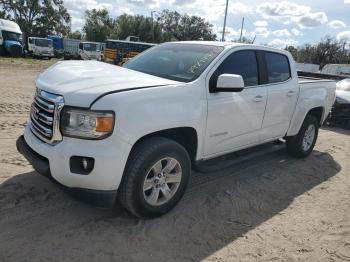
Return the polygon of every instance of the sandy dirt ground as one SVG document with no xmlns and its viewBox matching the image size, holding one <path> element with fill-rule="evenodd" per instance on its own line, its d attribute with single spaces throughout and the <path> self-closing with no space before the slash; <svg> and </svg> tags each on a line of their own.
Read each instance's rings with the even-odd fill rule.
<svg viewBox="0 0 350 262">
<path fill-rule="evenodd" d="M 52 62 L 42 61 L 0 59 L 0 261 L 193 261 L 350 261 L 350 132 L 340 129 L 322 128 L 315 150 L 309 158 L 301 160 L 289 157 L 283 149 L 266 154 L 223 170 L 205 174 L 194 173 L 188 190 L 181 202 L 168 214 L 159 218 L 145 221 L 134 218 L 118 204 L 111 210 L 99 209 L 76 200 L 55 184 L 35 172 L 15 149 L 15 140 L 23 132 L 34 91 L 34 81 L 38 74 Z"/>
</svg>

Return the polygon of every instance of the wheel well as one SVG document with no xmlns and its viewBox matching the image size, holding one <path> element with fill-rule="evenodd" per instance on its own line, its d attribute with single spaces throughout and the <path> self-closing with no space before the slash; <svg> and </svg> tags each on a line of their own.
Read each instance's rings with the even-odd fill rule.
<svg viewBox="0 0 350 262">
<path fill-rule="evenodd" d="M 177 128 L 167 129 L 148 134 L 142 137 L 134 144 L 133 149 L 135 145 L 143 141 L 148 138 L 153 137 L 162 137 L 170 139 L 175 141 L 180 144 L 185 148 L 189 155 L 193 163 L 195 161 L 197 150 L 198 142 L 197 133 L 195 129 L 191 127 L 179 127 Z"/>
<path fill-rule="evenodd" d="M 322 118 L 324 109 L 322 108 L 324 107 L 318 107 L 311 109 L 308 113 L 308 115 L 312 115 L 312 116 L 316 117 L 320 125 L 321 125 Z"/>
</svg>

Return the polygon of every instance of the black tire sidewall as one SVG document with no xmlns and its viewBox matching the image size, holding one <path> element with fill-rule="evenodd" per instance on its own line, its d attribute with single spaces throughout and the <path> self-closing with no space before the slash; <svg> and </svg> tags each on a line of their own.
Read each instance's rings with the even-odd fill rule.
<svg viewBox="0 0 350 262">
<path fill-rule="evenodd" d="M 316 118 L 313 116 L 308 115 L 305 119 L 297 136 L 292 138 L 289 142 L 289 147 L 292 147 L 293 152 L 294 150 L 294 155 L 298 157 L 305 157 L 309 155 L 313 150 L 314 147 L 317 140 L 318 134 L 319 124 Z M 307 151 L 303 150 L 302 145 L 306 130 L 311 125 L 313 125 L 315 129 L 315 134 L 314 139 L 310 147 Z"/>
<path fill-rule="evenodd" d="M 123 186 L 128 186 L 127 184 L 132 185 L 132 209 L 133 213 L 140 217 L 149 218 L 155 217 L 166 213 L 175 206 L 184 194 L 190 178 L 191 170 L 191 161 L 187 152 L 181 145 L 172 140 L 161 138 L 151 138 L 155 141 L 161 141 L 158 146 L 151 150 L 149 150 L 151 143 L 139 146 L 135 151 L 137 155 L 134 161 L 129 161 L 127 171 L 125 174 Z M 160 160 L 168 157 L 175 158 L 181 166 L 182 172 L 182 178 L 179 186 L 175 194 L 171 200 L 159 206 L 152 206 L 146 202 L 143 193 L 143 184 L 148 172 L 155 163 Z M 137 161 L 138 157 L 143 161 Z"/>
</svg>

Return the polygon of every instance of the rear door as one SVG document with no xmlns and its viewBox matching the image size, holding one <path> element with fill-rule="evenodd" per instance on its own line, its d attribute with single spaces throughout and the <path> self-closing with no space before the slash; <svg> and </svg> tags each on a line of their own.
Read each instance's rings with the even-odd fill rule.
<svg viewBox="0 0 350 262">
<path fill-rule="evenodd" d="M 215 155 L 233 151 L 259 142 L 259 136 L 261 129 L 267 97 L 266 87 L 261 85 L 261 81 L 259 71 L 259 62 L 256 50 L 242 50 L 233 52 L 227 56 L 218 67 L 209 73 L 208 88 L 212 89 L 211 87 L 216 84 L 218 76 L 222 74 L 237 74 L 243 77 L 245 88 L 239 92 L 208 92 L 208 108 L 205 150 L 205 155 Z"/>
<path fill-rule="evenodd" d="M 296 75 L 293 78 L 290 62 L 288 56 L 278 52 L 260 51 L 265 59 L 266 77 L 267 84 L 266 85 L 268 98 L 262 127 L 261 140 L 264 141 L 284 136 L 287 132 L 292 115 L 294 111 L 298 95 L 299 88 Z"/>
</svg>

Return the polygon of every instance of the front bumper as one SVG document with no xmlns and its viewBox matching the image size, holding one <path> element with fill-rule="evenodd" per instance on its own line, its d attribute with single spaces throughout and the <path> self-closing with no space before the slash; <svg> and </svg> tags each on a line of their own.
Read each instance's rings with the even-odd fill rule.
<svg viewBox="0 0 350 262">
<path fill-rule="evenodd" d="M 27 159 L 39 173 L 50 176 L 59 183 L 69 188 L 77 188 L 86 190 L 103 191 L 116 191 L 118 189 L 131 148 L 131 145 L 113 135 L 103 140 L 87 140 L 64 137 L 62 141 L 55 145 L 50 145 L 40 140 L 31 132 L 30 127 L 31 123 L 29 123 L 26 128 L 23 136 L 18 139 L 17 146 L 19 152 L 24 155 Z M 95 162 L 93 170 L 87 175 L 76 174 L 71 172 L 69 163 L 72 156 L 81 156 L 94 158 Z"/>
<path fill-rule="evenodd" d="M 90 204 L 95 205 L 101 207 L 111 207 L 114 205 L 117 194 L 117 190 L 94 190 L 82 188 L 72 188 L 64 187 L 69 193 L 82 200 Z M 16 143 L 17 150 L 28 160 L 37 172 L 50 178 L 54 178 L 51 175 L 49 162 L 48 159 L 40 155 L 31 149 L 25 141 L 24 136 L 20 136 L 17 140 Z M 62 186 L 65 186 L 56 181 L 57 182 Z"/>
</svg>

